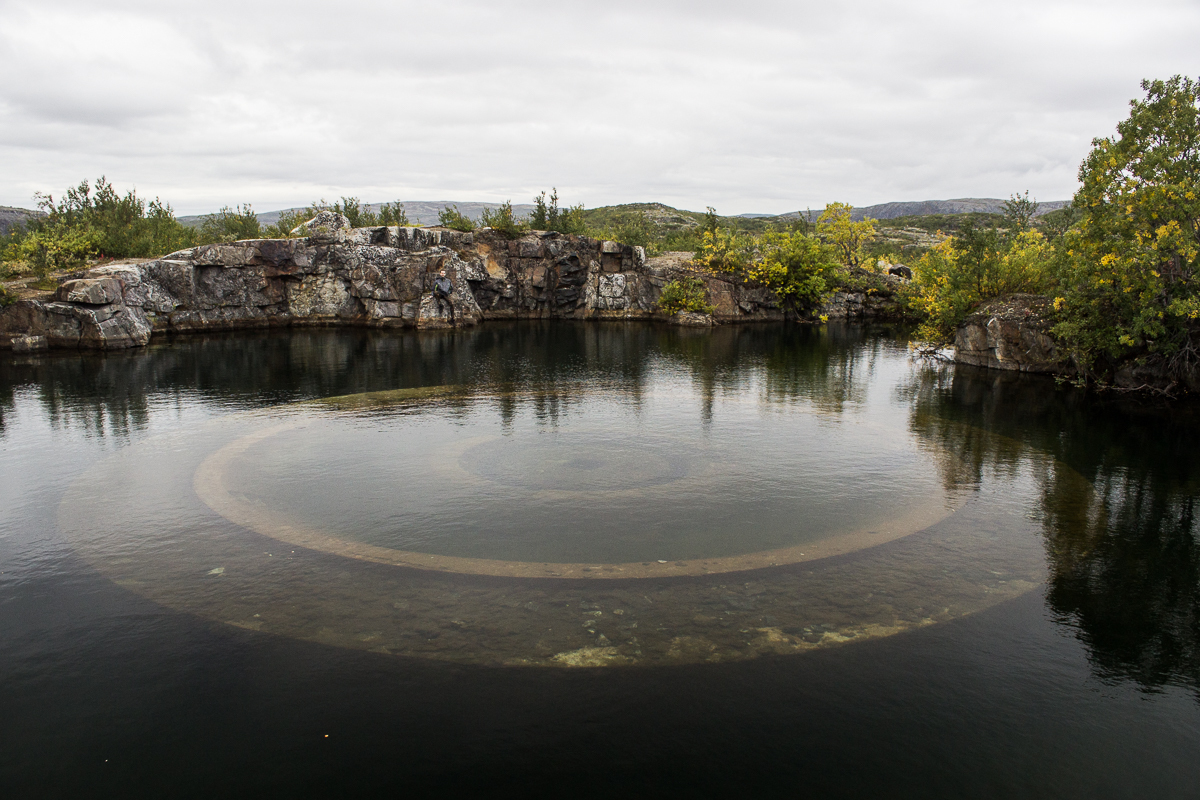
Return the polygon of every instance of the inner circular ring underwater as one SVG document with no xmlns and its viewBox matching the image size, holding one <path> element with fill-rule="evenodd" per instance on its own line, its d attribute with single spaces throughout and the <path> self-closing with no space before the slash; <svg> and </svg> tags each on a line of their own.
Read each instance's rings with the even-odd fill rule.
<svg viewBox="0 0 1200 800">
<path fill-rule="evenodd" d="M 889 520 L 887 525 L 870 530 L 857 530 L 814 542 L 733 556 L 675 561 L 661 560 L 618 563 L 553 563 L 458 557 L 394 549 L 344 539 L 299 523 L 282 520 L 265 507 L 241 496 L 227 476 L 231 464 L 243 456 L 249 448 L 283 432 L 304 426 L 304 420 L 293 420 L 240 437 L 206 458 L 195 473 L 193 488 L 208 507 L 230 521 L 261 534 L 289 544 L 351 558 L 420 569 L 502 577 L 600 580 L 611 579 L 708 575 L 751 570 L 831 557 L 874 546 L 917 532 L 947 517 L 952 511 L 940 505 L 923 506 Z"/>
</svg>

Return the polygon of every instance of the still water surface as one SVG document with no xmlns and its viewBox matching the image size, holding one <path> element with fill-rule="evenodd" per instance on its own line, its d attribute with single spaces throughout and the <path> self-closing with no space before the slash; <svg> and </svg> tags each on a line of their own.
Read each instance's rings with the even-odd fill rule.
<svg viewBox="0 0 1200 800">
<path fill-rule="evenodd" d="M 178 339 L 131 354 L 0 356 L 0 754 L 0 779 L 36 796 L 105 787 L 150 794 L 298 793 L 364 789 L 552 791 L 591 795 L 639 785 L 657 792 L 936 796 L 1194 796 L 1200 780 L 1200 547 L 1193 511 L 1200 440 L 1192 407 L 1157 408 L 1077 395 L 1044 380 L 912 362 L 904 342 L 881 330 L 761 326 L 693 332 L 642 325 L 524 324 L 434 335 L 320 331 Z"/>
</svg>

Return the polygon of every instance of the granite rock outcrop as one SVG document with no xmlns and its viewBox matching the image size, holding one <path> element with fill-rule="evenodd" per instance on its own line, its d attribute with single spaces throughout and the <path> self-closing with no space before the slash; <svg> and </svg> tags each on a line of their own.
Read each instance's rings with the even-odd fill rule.
<svg viewBox="0 0 1200 800">
<path fill-rule="evenodd" d="M 629 319 L 656 317 L 661 287 L 688 269 L 678 261 L 648 262 L 642 247 L 549 232 L 534 232 L 513 240 L 487 228 L 467 233 L 437 228 L 377 227 L 352 229 L 346 217 L 325 211 L 306 225 L 304 238 L 241 241 L 200 246 L 144 262 L 98 266 L 64 280 L 52 298 L 24 300 L 0 310 L 0 347 L 30 349 L 39 347 L 113 349 L 142 346 L 158 333 L 226 330 L 289 325 L 354 325 L 378 327 L 439 328 L 474 325 L 484 320 L 526 318 Z M 726 322 L 784 319 L 773 292 L 718 276 L 704 276 L 715 309 L 711 321 Z M 431 292 L 433 277 L 444 269 L 454 285 L 453 314 L 435 304 Z M 676 323 L 694 325 L 700 321 L 689 318 Z"/>
<path fill-rule="evenodd" d="M 1050 332 L 1050 301 L 1044 296 L 1028 294 L 1014 294 L 992 301 L 967 317 L 957 329 L 954 345 L 956 362 L 976 366 L 1023 372 L 1063 374 L 1071 370 L 1070 360 L 1063 355 Z"/>
<path fill-rule="evenodd" d="M 1200 365 L 1176 364 L 1158 354 L 1144 352 L 1131 354 L 1121 359 L 1101 358 L 1084 370 L 1052 334 L 1052 301 L 1048 297 L 1029 294 L 1014 294 L 995 299 L 967 317 L 958 327 L 954 344 L 954 362 L 1000 370 L 1074 377 L 1085 375 L 1099 386 L 1113 389 L 1173 396 L 1187 392 L 1200 392 Z"/>
</svg>

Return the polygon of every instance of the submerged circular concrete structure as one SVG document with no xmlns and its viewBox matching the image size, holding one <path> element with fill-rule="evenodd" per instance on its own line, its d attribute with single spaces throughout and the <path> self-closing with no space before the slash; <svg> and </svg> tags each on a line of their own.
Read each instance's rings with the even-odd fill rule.
<svg viewBox="0 0 1200 800">
<path fill-rule="evenodd" d="M 335 398 L 240 414 L 157 436 L 116 453 L 77 480 L 59 507 L 61 530 L 85 558 L 118 583 L 162 604 L 237 626 L 346 647 L 465 663 L 549 666 L 605 666 L 734 660 L 867 640 L 975 612 L 1034 587 L 1044 570 L 1035 522 L 1027 518 L 1026 478 L 1010 475 L 1010 490 L 951 491 L 943 485 L 947 459 L 954 458 L 896 430 L 805 413 L 763 422 L 763 436 L 737 429 L 704 437 L 684 436 L 666 415 L 630 408 L 626 397 L 588 394 L 586 413 L 532 414 L 524 424 L 501 413 L 508 405 L 539 406 L 529 394 L 436 387 Z"/>
</svg>

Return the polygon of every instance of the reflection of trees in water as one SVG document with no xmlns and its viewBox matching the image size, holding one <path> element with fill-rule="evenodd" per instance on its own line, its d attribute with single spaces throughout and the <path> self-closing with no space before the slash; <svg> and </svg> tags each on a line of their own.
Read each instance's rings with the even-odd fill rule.
<svg viewBox="0 0 1200 800">
<path fill-rule="evenodd" d="M 912 405 L 910 428 L 919 435 L 922 447 L 934 456 L 946 490 L 977 489 L 986 474 L 1010 478 L 1027 459 L 1028 447 L 1016 440 L 996 436 L 954 412 L 953 402 L 962 402 L 968 407 L 977 402 L 994 405 L 989 393 L 980 385 L 966 386 L 954 370 L 926 367 L 918 367 L 917 379 L 897 387 L 896 391 Z"/>
<path fill-rule="evenodd" d="M 15 392 L 33 390 L 53 423 L 95 432 L 121 434 L 147 426 L 152 404 L 192 401 L 236 408 L 258 408 L 304 399 L 426 386 L 459 385 L 484 392 L 495 391 L 501 415 L 510 420 L 519 402 L 529 402 L 540 419 L 554 420 L 580 399 L 584 379 L 594 386 L 621 391 L 638 403 L 649 367 L 653 330 L 646 326 L 532 323 L 493 323 L 474 330 L 446 332 L 393 332 L 301 329 L 181 337 L 140 350 L 115 353 L 54 353 L 29 357 L 0 356 L 0 430 L 13 409 Z M 442 402 L 445 408 L 470 404 L 469 396 Z"/>
<path fill-rule="evenodd" d="M 0 438 L 4 435 L 6 428 L 5 417 L 11 417 L 16 407 L 16 387 L 11 383 L 0 380 Z"/>
<path fill-rule="evenodd" d="M 637 395 L 645 367 L 616 356 L 610 346 L 585 348 L 586 326 L 510 325 L 498 324 L 473 331 L 436 333 L 296 330 L 185 337 L 140 350 L 115 353 L 55 353 L 30 357 L 5 357 L 0 374 L 0 430 L 13 409 L 16 391 L 34 390 L 52 423 L 98 433 L 124 434 L 147 426 L 151 406 L 179 402 L 206 402 L 232 408 L 257 408 L 303 399 L 437 385 L 479 386 L 482 391 L 501 389 L 502 413 L 512 414 L 518 399 L 503 392 L 518 390 L 547 418 L 560 414 L 580 392 L 573 383 L 591 367 Z M 453 409 L 454 399 L 442 404 Z"/>
<path fill-rule="evenodd" d="M 1129 676 L 1148 687 L 1181 680 L 1200 690 L 1200 552 L 1194 508 L 1195 485 L 1185 485 L 1145 470 L 1116 470 L 1098 475 L 1092 502 L 1054 510 L 1048 517 L 1047 534 L 1053 572 L 1049 598 L 1052 609 L 1077 624 L 1083 640 L 1089 644 L 1096 666 L 1103 676 Z"/>
<path fill-rule="evenodd" d="M 793 335 L 768 350 L 764 361 L 766 396 L 773 401 L 806 400 L 821 410 L 840 412 L 849 404 L 862 404 L 869 383 L 884 348 L 896 346 L 890 341 L 868 333 L 862 326 L 831 325 L 814 328 L 795 326 Z"/>
<path fill-rule="evenodd" d="M 658 343 L 661 353 L 671 361 L 684 366 L 690 373 L 702 400 L 702 416 L 710 420 L 715 397 L 725 394 L 743 394 L 752 384 L 760 383 L 765 397 L 770 402 L 806 401 L 823 410 L 841 412 L 846 404 L 862 402 L 877 360 L 885 348 L 897 345 L 860 326 L 747 325 L 722 327 L 714 330 L 665 329 Z"/>
<path fill-rule="evenodd" d="M 154 405 L 195 402 L 238 408 L 254 408 L 311 398 L 440 385 L 467 386 L 466 396 L 442 401 L 444 408 L 466 410 L 475 390 L 492 393 L 502 420 L 511 421 L 519 405 L 528 404 L 537 418 L 552 424 L 580 402 L 585 392 L 613 391 L 639 406 L 650 375 L 666 363 L 678 365 L 693 376 L 709 417 L 713 400 L 720 392 L 740 392 L 753 383 L 761 383 L 769 400 L 805 399 L 822 408 L 837 409 L 860 398 L 881 343 L 856 328 L 832 326 L 825 330 L 800 326 L 727 326 L 711 332 L 641 324 L 607 323 L 552 322 L 491 323 L 473 330 L 447 332 L 396 332 L 300 329 L 182 337 L 140 350 L 115 353 L 57 353 L 27 357 L 5 357 L 0 374 L 0 431 L 13 408 L 15 391 L 34 390 L 54 424 L 98 433 L 124 435 L 147 426 Z"/>
<path fill-rule="evenodd" d="M 470 368 L 459 375 L 461 384 L 490 386 L 498 392 L 495 402 L 503 422 L 510 422 L 521 402 L 530 403 L 537 419 L 553 424 L 572 407 L 581 403 L 585 392 L 601 390 L 619 392 L 635 405 L 640 404 L 650 369 L 649 353 L 653 342 L 653 331 L 645 326 L 629 326 L 622 324 L 576 324 L 556 322 L 490 324 L 470 333 Z"/>
<path fill-rule="evenodd" d="M 123 354 L 53 354 L 35 357 L 16 357 L 4 363 L 0 375 L 0 434 L 4 429 L 3 418 L 15 410 L 16 392 L 29 391 L 35 393 L 52 426 L 59 428 L 78 428 L 92 435 L 120 434 L 147 426 L 150 415 L 148 397 L 142 386 L 145 381 L 154 379 L 154 364 L 143 359 L 132 359 Z M 96 402 L 97 396 L 107 398 L 102 402 Z"/>
<path fill-rule="evenodd" d="M 1200 530 L 1195 513 L 1200 432 L 1195 408 L 1156 408 L 1120 404 L 1056 389 L 1048 380 L 962 369 L 924 371 L 908 390 L 913 397 L 912 430 L 960 463 L 947 482 L 978 480 L 987 465 L 1011 469 L 1022 461 L 1033 463 L 1031 448 L 1056 458 L 1035 472 L 1041 493 L 1040 506 L 1050 570 L 1048 602 L 1061 621 L 1074 627 L 1087 646 L 1096 672 L 1105 679 L 1129 678 L 1148 689 L 1176 682 L 1200 690 Z"/>
</svg>

